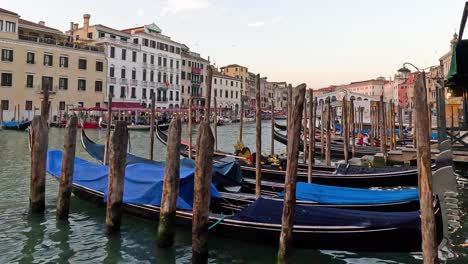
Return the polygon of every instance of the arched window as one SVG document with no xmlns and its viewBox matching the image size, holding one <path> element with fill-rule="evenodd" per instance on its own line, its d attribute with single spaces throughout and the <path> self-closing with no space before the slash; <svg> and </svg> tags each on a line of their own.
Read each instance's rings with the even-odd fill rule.
<svg viewBox="0 0 468 264">
<path fill-rule="evenodd" d="M 154 72 L 152 69 L 150 72 L 150 82 L 154 82 Z"/>
<path fill-rule="evenodd" d="M 161 83 L 161 72 L 158 72 L 158 82 Z"/>
</svg>

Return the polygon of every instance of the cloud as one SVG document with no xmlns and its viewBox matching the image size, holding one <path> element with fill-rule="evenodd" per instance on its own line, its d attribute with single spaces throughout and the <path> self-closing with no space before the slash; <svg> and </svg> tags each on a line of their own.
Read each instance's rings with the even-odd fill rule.
<svg viewBox="0 0 468 264">
<path fill-rule="evenodd" d="M 162 13 L 163 15 L 172 14 L 177 14 L 183 12 L 198 10 L 207 8 L 211 6 L 211 3 L 207 0 L 165 0 L 162 5 Z"/>
<path fill-rule="evenodd" d="M 249 27 L 261 27 L 269 25 L 272 25 L 280 23 L 284 20 L 284 17 L 282 16 L 277 16 L 265 21 L 257 21 L 251 22 L 246 25 Z"/>
<path fill-rule="evenodd" d="M 252 22 L 248 23 L 248 26 L 251 27 L 261 27 L 265 25 L 265 22 L 261 21 L 256 21 L 258 22 Z"/>
</svg>

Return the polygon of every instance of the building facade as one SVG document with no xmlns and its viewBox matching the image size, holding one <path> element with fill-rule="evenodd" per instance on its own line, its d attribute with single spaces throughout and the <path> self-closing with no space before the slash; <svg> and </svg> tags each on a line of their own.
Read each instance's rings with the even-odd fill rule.
<svg viewBox="0 0 468 264">
<path fill-rule="evenodd" d="M 197 106 L 201 107 L 205 105 L 206 87 L 206 76 L 207 70 L 209 66 L 209 61 L 201 57 L 200 54 L 190 51 L 188 47 L 184 45 L 182 48 L 182 57 L 181 84 L 181 105 L 188 108 L 189 98 L 192 97 L 193 103 L 192 101 L 193 106 Z"/>
<path fill-rule="evenodd" d="M 226 75 L 219 72 L 213 72 L 212 85 L 212 98 L 216 98 L 217 103 L 217 107 L 221 109 L 221 113 L 225 115 L 231 115 L 237 117 L 239 113 L 240 108 L 241 96 L 241 80 L 237 78 Z M 212 104 L 214 101 L 212 99 Z"/>
<path fill-rule="evenodd" d="M 48 27 L 42 21 L 37 23 L 22 19 L 18 14 L 0 8 L 0 49 L 2 53 L 0 64 L 0 71 L 1 77 L 0 90 L 1 106 L 3 110 L 3 120 L 12 120 L 18 107 L 19 119 L 32 119 L 35 111 L 40 110 L 43 90 L 48 88 L 50 95 L 50 118 L 57 120 L 71 107 L 79 106 L 88 107 L 101 106 L 105 95 L 107 62 L 104 52 L 99 48 L 86 45 L 73 43 L 70 38 L 59 30 Z"/>
<path fill-rule="evenodd" d="M 365 95 L 369 95 L 373 96 L 376 95 L 380 96 L 383 92 L 385 83 L 387 82 L 384 77 L 377 77 L 379 78 L 369 80 L 356 82 L 352 82 L 345 87 L 351 92 L 357 93 Z"/>
<path fill-rule="evenodd" d="M 248 95 L 249 91 L 248 90 L 248 81 L 250 77 L 249 73 L 248 68 L 237 64 L 229 64 L 231 65 L 224 66 L 220 68 L 221 72 L 225 75 L 229 76 L 234 77 L 241 80 L 241 83 L 240 88 L 243 95 Z"/>
</svg>

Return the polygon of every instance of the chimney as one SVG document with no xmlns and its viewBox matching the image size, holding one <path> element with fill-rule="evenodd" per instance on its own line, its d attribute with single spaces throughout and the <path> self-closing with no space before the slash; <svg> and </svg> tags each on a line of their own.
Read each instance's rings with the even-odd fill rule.
<svg viewBox="0 0 468 264">
<path fill-rule="evenodd" d="M 74 22 L 70 22 L 70 26 L 69 29 L 72 33 L 74 29 Z"/>
<path fill-rule="evenodd" d="M 83 17 L 83 29 L 86 37 L 88 35 L 89 23 L 90 18 L 90 14 L 84 14 Z"/>
<path fill-rule="evenodd" d="M 43 21 L 39 21 L 38 24 L 42 26 L 45 26 L 45 22 Z"/>
<path fill-rule="evenodd" d="M 79 23 L 74 23 L 73 26 L 73 30 L 77 30 L 79 25 L 77 24 Z"/>
</svg>

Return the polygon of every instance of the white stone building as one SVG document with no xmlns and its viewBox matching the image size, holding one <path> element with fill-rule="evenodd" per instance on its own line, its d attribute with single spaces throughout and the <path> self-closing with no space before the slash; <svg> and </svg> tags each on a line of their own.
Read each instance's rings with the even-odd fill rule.
<svg viewBox="0 0 468 264">
<path fill-rule="evenodd" d="M 241 79 L 225 75 L 218 72 L 213 72 L 212 85 L 212 98 L 216 98 L 218 108 L 221 108 L 221 113 L 225 115 L 232 115 L 237 117 L 240 109 L 241 91 Z"/>
<path fill-rule="evenodd" d="M 183 45 L 182 47 L 181 80 L 181 106 L 188 107 L 189 98 L 192 96 L 193 102 L 193 106 L 197 106 L 201 107 L 204 106 L 206 91 L 206 76 L 207 70 L 209 66 L 209 61 L 201 57 L 200 54 L 190 51 L 187 46 Z"/>
</svg>

